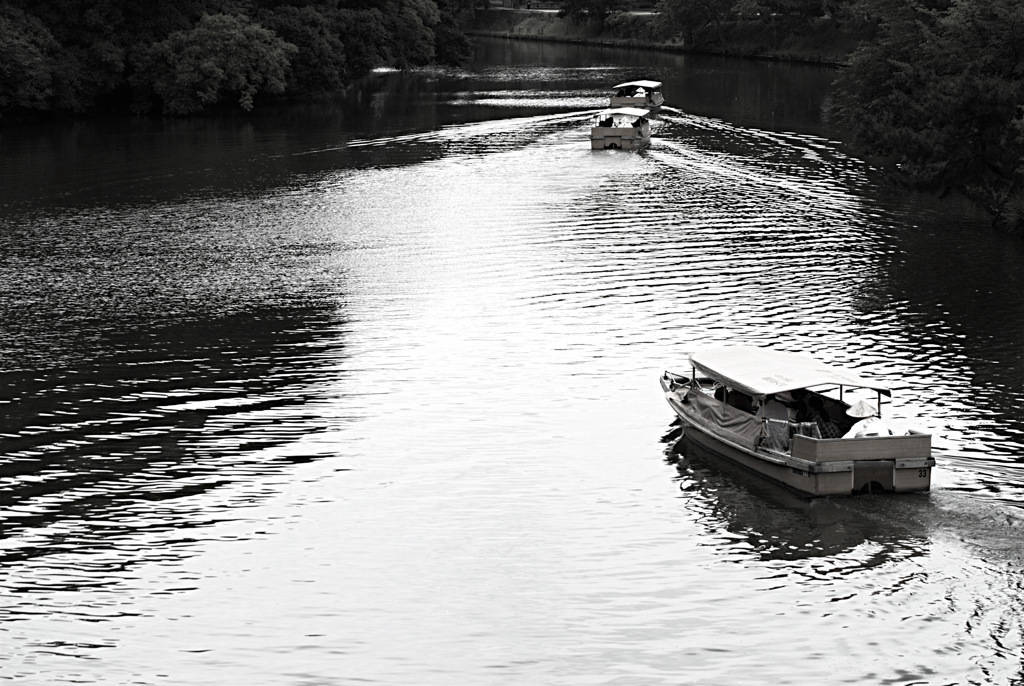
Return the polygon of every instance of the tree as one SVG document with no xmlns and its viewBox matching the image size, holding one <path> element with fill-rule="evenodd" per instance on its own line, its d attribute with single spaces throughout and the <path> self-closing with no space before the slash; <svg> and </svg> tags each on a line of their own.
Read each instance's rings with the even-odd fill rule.
<svg viewBox="0 0 1024 686">
<path fill-rule="evenodd" d="M 825 3 L 821 0 L 758 0 L 758 4 L 762 6 L 769 14 L 794 15 L 806 17 L 813 17 L 820 16 L 824 13 Z"/>
<path fill-rule="evenodd" d="M 388 62 L 388 56 L 384 51 L 391 39 L 382 12 L 378 9 L 340 9 L 334 14 L 333 23 L 338 34 L 346 36 L 345 47 L 347 73 L 345 80 L 349 82 Z"/>
<path fill-rule="evenodd" d="M 626 0 L 563 0 L 558 15 L 576 20 L 595 20 L 602 28 L 605 21 L 611 13 L 624 9 L 626 5 Z"/>
<path fill-rule="evenodd" d="M 281 94 L 286 88 L 300 96 L 337 92 L 373 68 L 388 65 L 405 68 L 436 62 L 459 64 L 471 58 L 470 43 L 459 26 L 473 15 L 472 0 L 0 0 L 0 109 L 87 111 L 126 109 L 145 111 L 161 100 L 165 113 L 186 114 L 235 98 L 243 109 L 251 109 L 258 94 Z"/>
<path fill-rule="evenodd" d="M 42 110 L 50 106 L 53 95 L 53 73 L 60 47 L 47 28 L 37 19 L 20 10 L 0 5 L 0 112 L 14 108 Z"/>
<path fill-rule="evenodd" d="M 339 11 L 339 33 L 345 37 L 349 64 L 356 76 L 373 67 L 387 65 L 402 69 L 431 63 L 435 58 L 436 29 L 441 23 L 441 14 L 435 0 L 341 0 L 342 7 Z"/>
<path fill-rule="evenodd" d="M 277 95 L 284 92 L 290 61 L 297 51 L 296 47 L 244 16 L 218 14 L 204 16 L 192 30 L 174 32 L 165 40 L 153 44 L 139 58 L 137 82 L 151 83 L 154 93 L 162 99 L 164 112 L 170 114 L 190 114 L 219 103 L 225 98 L 237 96 L 239 106 L 247 112 L 253 108 L 255 96 L 262 91 Z"/>
<path fill-rule="evenodd" d="M 438 0 L 437 4 L 440 14 L 440 20 L 438 26 L 434 28 L 435 38 L 435 58 L 440 64 L 459 65 L 468 62 L 472 56 L 472 47 L 469 40 L 460 28 L 464 21 L 471 20 L 473 13 L 473 0 Z"/>
<path fill-rule="evenodd" d="M 1015 0 L 952 0 L 948 7 L 935 9 L 899 3 L 897 10 L 884 12 L 878 41 L 861 47 L 837 82 L 835 113 L 851 132 L 854 145 L 866 153 L 880 156 L 894 179 L 912 186 L 929 189 L 941 194 L 961 192 L 989 211 L 1006 230 L 1020 231 L 1024 226 L 1013 208 L 1024 208 L 1024 143 L 1022 123 L 1024 96 L 1024 45 L 1019 37 L 1024 34 L 1024 7 Z"/>
<path fill-rule="evenodd" d="M 722 28 L 723 22 L 731 15 L 734 5 L 734 0 L 660 0 L 658 7 L 664 21 L 668 22 L 675 30 L 680 32 L 687 43 L 693 43 L 704 29 L 710 26 L 714 27 L 720 44 L 724 42 Z"/>
<path fill-rule="evenodd" d="M 60 46 L 59 55 L 54 67 L 51 108 L 84 112 L 94 108 L 96 104 L 127 85 L 129 54 L 136 46 L 164 38 L 172 31 L 190 27 L 201 14 L 183 15 L 199 3 L 208 4 L 208 0 L 149 0 L 145 3 L 114 0 L 2 0 L 4 4 L 18 7 L 41 22 Z"/>
<path fill-rule="evenodd" d="M 440 22 L 440 14 L 435 0 L 400 0 L 385 3 L 385 24 L 388 28 L 392 39 L 389 45 L 389 55 L 391 63 L 402 69 L 429 64 L 434 58 L 435 33 L 434 29 Z"/>
<path fill-rule="evenodd" d="M 282 38 L 297 47 L 298 51 L 292 62 L 288 80 L 290 93 L 309 95 L 319 95 L 339 92 L 346 83 L 346 46 L 329 20 L 318 8 L 310 6 L 300 7 L 283 5 L 274 10 L 262 12 L 258 15 L 263 25 L 272 30 Z"/>
</svg>

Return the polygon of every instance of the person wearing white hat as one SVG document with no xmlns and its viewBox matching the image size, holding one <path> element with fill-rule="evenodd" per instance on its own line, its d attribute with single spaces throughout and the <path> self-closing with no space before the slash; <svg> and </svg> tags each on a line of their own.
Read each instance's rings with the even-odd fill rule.
<svg viewBox="0 0 1024 686">
<path fill-rule="evenodd" d="M 847 409 L 847 415 L 859 419 L 842 438 L 859 438 L 864 437 L 893 435 L 892 431 L 879 416 L 875 407 L 862 399 Z"/>
</svg>

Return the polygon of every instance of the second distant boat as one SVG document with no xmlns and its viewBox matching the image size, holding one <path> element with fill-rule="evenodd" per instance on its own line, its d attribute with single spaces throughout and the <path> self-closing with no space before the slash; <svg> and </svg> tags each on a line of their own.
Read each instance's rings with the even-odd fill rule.
<svg viewBox="0 0 1024 686">
<path fill-rule="evenodd" d="M 665 100 L 662 91 L 662 82 L 647 80 L 638 80 L 622 83 L 614 86 L 609 106 L 613 108 L 624 107 L 634 107 L 646 109 L 654 113 L 664 104 Z"/>
</svg>

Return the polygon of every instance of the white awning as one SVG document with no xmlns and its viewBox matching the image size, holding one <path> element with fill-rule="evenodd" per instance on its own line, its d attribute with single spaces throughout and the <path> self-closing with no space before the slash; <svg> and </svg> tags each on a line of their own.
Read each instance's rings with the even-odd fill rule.
<svg viewBox="0 0 1024 686">
<path fill-rule="evenodd" d="M 710 378 L 724 383 L 728 386 L 754 397 L 805 388 L 834 385 L 875 390 L 887 396 L 892 394 L 886 386 L 848 370 L 828 365 L 808 356 L 753 347 L 736 346 L 694 352 L 689 355 L 692 365 Z"/>
<path fill-rule="evenodd" d="M 646 117 L 650 115 L 650 111 L 646 109 L 622 107 L 602 111 L 598 116 L 602 118 L 615 115 L 622 115 L 632 117 Z"/>
<path fill-rule="evenodd" d="M 639 80 L 637 81 L 626 82 L 615 86 L 612 88 L 615 90 L 631 86 L 641 87 L 646 89 L 655 90 L 662 88 L 662 82 L 647 80 Z"/>
</svg>

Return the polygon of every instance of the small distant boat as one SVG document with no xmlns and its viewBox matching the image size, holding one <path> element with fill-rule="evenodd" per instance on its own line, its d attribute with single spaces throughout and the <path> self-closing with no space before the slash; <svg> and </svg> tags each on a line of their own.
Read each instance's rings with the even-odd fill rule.
<svg viewBox="0 0 1024 686">
<path fill-rule="evenodd" d="M 735 346 L 697 352 L 690 355 L 691 372 L 688 376 L 665 371 L 659 381 L 669 404 L 679 417 L 687 437 L 699 445 L 809 497 L 879 491 L 910 492 L 929 491 L 934 460 L 931 455 L 931 436 L 914 430 L 896 432 L 880 418 L 881 398 L 892 394 L 884 385 L 840 368 L 827 365 L 809 357 L 760 348 Z M 863 400 L 852 405 L 843 400 L 844 389 L 869 389 L 878 393 L 876 407 Z"/>
<path fill-rule="evenodd" d="M 613 87 L 613 94 L 610 99 L 609 106 L 613 108 L 620 107 L 634 107 L 647 109 L 653 112 L 659 109 L 666 102 L 662 92 L 662 82 L 647 80 L 639 80 L 619 84 Z"/>
<path fill-rule="evenodd" d="M 606 149 L 613 149 L 632 150 L 641 148 L 650 142 L 651 131 L 649 118 L 650 112 L 645 109 L 624 107 L 605 110 L 598 114 L 596 123 L 591 129 L 591 148 L 595 150 Z"/>
</svg>

